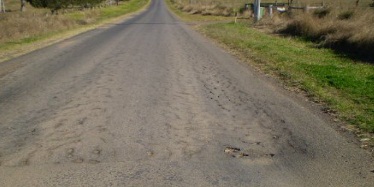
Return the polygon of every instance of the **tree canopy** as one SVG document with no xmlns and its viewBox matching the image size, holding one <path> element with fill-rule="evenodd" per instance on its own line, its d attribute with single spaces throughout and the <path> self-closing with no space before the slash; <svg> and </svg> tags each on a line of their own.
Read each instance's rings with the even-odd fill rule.
<svg viewBox="0 0 374 187">
<path fill-rule="evenodd" d="M 52 10 L 52 12 L 56 11 L 60 9 L 68 8 L 70 6 L 90 7 L 92 7 L 97 5 L 105 1 L 106 0 L 25 0 L 28 2 L 34 7 L 41 8 L 48 8 Z"/>
</svg>

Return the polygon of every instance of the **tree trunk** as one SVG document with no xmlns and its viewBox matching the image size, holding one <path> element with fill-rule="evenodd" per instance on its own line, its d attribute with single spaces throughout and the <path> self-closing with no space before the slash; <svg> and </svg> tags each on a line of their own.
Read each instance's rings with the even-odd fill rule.
<svg viewBox="0 0 374 187">
<path fill-rule="evenodd" d="M 21 7 L 20 11 L 22 12 L 26 10 L 26 0 L 21 0 Z"/>
</svg>

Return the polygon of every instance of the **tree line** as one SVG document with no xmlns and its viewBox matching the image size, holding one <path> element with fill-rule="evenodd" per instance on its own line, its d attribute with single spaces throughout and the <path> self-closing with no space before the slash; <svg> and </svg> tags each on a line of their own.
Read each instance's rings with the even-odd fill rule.
<svg viewBox="0 0 374 187">
<path fill-rule="evenodd" d="M 24 11 L 25 9 L 26 2 L 30 3 L 31 6 L 38 8 L 47 8 L 51 10 L 53 14 L 54 13 L 61 9 L 66 9 L 72 7 L 91 8 L 101 4 L 109 0 L 21 0 L 21 11 Z M 113 0 L 118 6 L 118 4 L 120 0 Z"/>
</svg>

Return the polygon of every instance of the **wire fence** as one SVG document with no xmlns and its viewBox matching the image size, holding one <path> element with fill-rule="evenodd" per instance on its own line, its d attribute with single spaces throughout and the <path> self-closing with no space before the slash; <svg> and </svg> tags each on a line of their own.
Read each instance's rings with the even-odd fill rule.
<svg viewBox="0 0 374 187">
<path fill-rule="evenodd" d="M 355 7 L 364 8 L 368 8 L 373 2 L 373 0 L 358 0 L 360 1 L 354 0 L 261 0 L 262 3 L 286 3 L 290 5 L 290 6 L 299 7 L 308 6 L 306 5 L 313 6 L 319 6 L 321 5 L 333 7 L 348 8 L 357 8 Z M 238 8 L 242 7 L 246 4 L 255 2 L 253 1 L 255 0 L 174 0 L 174 1 L 182 4 L 205 5 L 220 5 L 228 7 Z"/>
</svg>

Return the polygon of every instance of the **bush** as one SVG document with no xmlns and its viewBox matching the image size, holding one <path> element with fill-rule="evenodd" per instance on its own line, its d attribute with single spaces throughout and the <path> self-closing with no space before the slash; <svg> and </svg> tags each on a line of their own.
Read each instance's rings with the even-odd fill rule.
<svg viewBox="0 0 374 187">
<path fill-rule="evenodd" d="M 305 16 L 298 18 L 292 21 L 279 31 L 281 33 L 294 35 L 298 36 L 302 36 L 309 39 L 314 40 L 319 38 L 318 33 L 319 28 L 317 28 L 319 24 L 314 18 L 308 15 L 305 15 Z"/>
<path fill-rule="evenodd" d="M 354 12 L 352 11 L 347 11 L 343 12 L 338 15 L 338 19 L 343 20 L 347 20 L 352 18 L 354 14 Z"/>
<path fill-rule="evenodd" d="M 185 6 L 181 9 L 186 12 L 191 12 L 193 9 L 193 7 L 189 5 Z"/>
<path fill-rule="evenodd" d="M 316 9 L 313 13 L 316 17 L 320 18 L 324 18 L 325 17 L 329 14 L 330 14 L 331 10 L 330 8 L 323 8 L 321 9 Z"/>
</svg>

